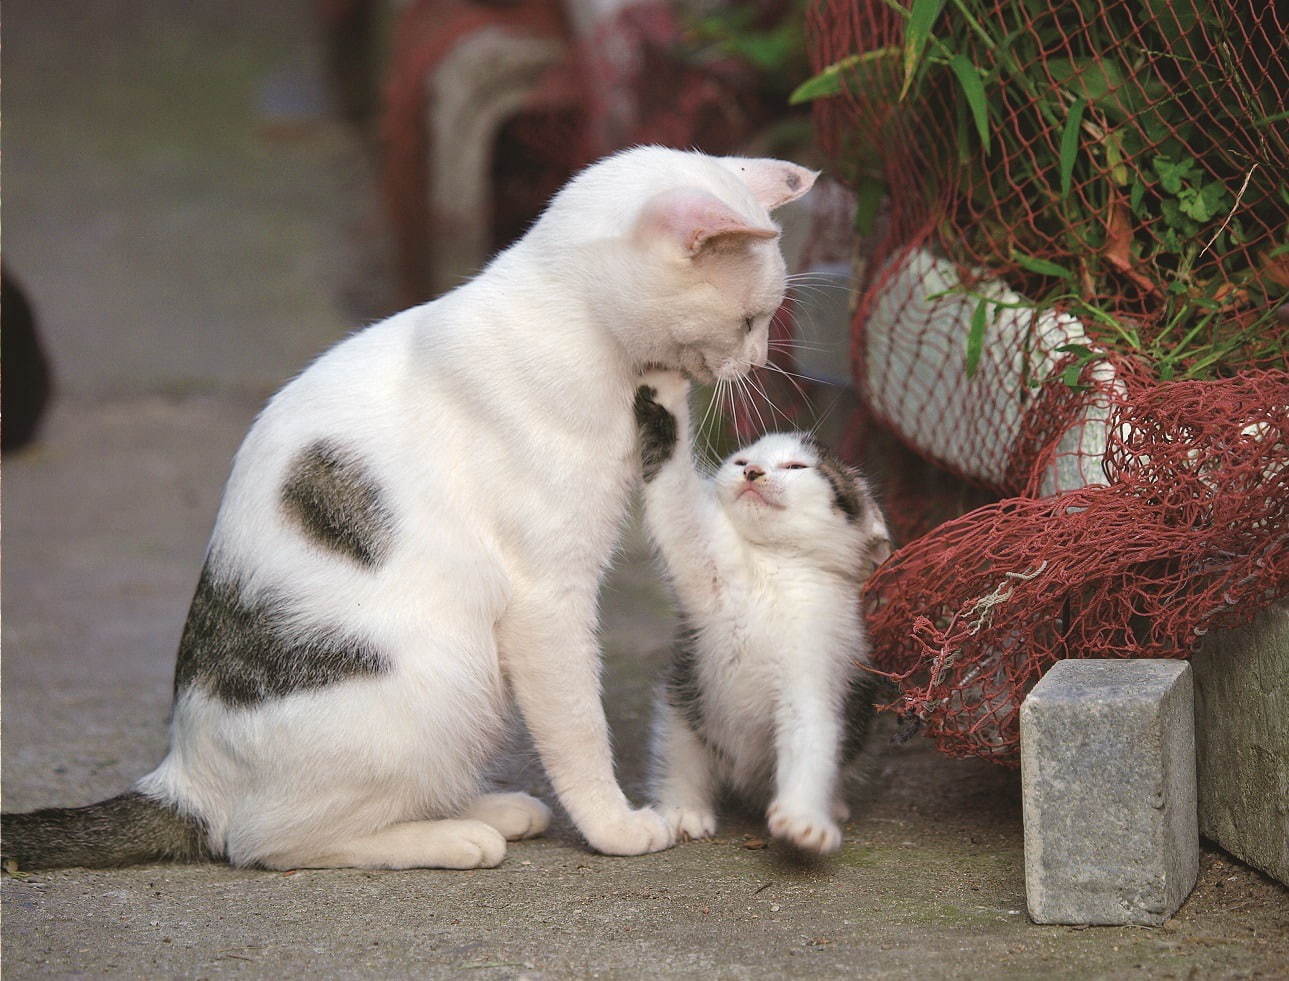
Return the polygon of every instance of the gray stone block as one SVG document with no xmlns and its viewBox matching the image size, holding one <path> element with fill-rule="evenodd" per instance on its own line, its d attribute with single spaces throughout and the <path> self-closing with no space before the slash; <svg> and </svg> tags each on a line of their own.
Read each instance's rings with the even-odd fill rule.
<svg viewBox="0 0 1289 981">
<path fill-rule="evenodd" d="M 1212 633 L 1191 662 L 1195 678 L 1198 799 L 1200 832 L 1240 859 L 1289 885 L 1289 607 L 1282 605 L 1268 609 L 1246 627 Z"/>
<path fill-rule="evenodd" d="M 1059 661 L 1031 692 L 1021 707 L 1021 747 L 1027 904 L 1032 919 L 1038 923 L 1159 925 L 1174 913 L 1197 882 L 1198 859 L 1192 671 L 1183 660 L 1114 660 Z"/>
</svg>

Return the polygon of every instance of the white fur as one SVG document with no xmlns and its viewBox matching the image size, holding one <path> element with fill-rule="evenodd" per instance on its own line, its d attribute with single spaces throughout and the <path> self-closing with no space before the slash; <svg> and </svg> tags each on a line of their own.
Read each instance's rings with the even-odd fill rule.
<svg viewBox="0 0 1289 981">
<path fill-rule="evenodd" d="M 467 285 L 362 331 L 330 350 L 270 401 L 237 454 L 210 544 L 213 569 L 238 576 L 252 595 L 271 589 L 284 597 L 297 625 L 340 624 L 384 653 L 392 670 L 248 707 L 232 707 L 194 687 L 176 699 L 169 756 L 139 787 L 208 822 L 210 846 L 237 865 L 494 866 L 504 853 L 504 838 L 546 826 L 540 802 L 480 807 L 481 774 L 502 740 L 513 695 L 532 734 L 556 793 L 592 847 L 610 854 L 637 854 L 669 846 L 672 832 L 652 809 L 633 810 L 616 783 L 600 694 L 596 599 L 638 471 L 631 403 L 638 374 L 648 363 L 683 368 L 703 377 L 740 373 L 765 358 L 767 323 L 744 330 L 748 314 L 767 320 L 783 296 L 783 265 L 767 211 L 732 164 L 694 153 L 639 147 L 591 166 L 562 190 L 530 232 Z M 310 543 L 280 512 L 280 490 L 294 454 L 320 438 L 354 449 L 378 483 L 397 524 L 396 545 L 374 571 Z M 645 219 L 658 196 L 679 188 L 712 196 L 736 217 L 709 235 L 702 216 L 674 215 L 660 224 Z M 754 161 L 762 187 L 777 173 L 808 190 L 813 174 L 780 161 Z"/>
<path fill-rule="evenodd" d="M 844 700 L 859 663 L 867 660 L 867 643 L 859 607 L 859 585 L 890 547 L 886 525 L 861 482 L 858 486 L 867 507 L 859 520 L 851 521 L 834 505 L 832 488 L 818 470 L 819 457 L 811 443 L 796 434 L 772 434 L 733 454 L 710 481 L 695 474 L 690 448 L 687 382 L 670 372 L 652 372 L 641 383 L 657 390 L 656 401 L 677 417 L 676 451 L 645 489 L 647 526 L 661 553 L 694 640 L 694 676 L 701 694 L 701 739 L 663 693 L 657 702 L 654 789 L 656 803 L 677 835 L 695 838 L 714 833 L 716 789 L 724 782 L 749 800 L 766 803 L 769 831 L 803 849 L 828 853 L 841 843 L 835 816 L 846 814 L 838 783 Z"/>
</svg>

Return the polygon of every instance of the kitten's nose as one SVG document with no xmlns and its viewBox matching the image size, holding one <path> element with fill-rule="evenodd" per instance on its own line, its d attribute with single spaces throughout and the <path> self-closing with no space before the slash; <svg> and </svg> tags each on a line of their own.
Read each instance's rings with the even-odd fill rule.
<svg viewBox="0 0 1289 981">
<path fill-rule="evenodd" d="M 750 465 L 744 469 L 745 479 L 750 482 L 753 482 L 764 475 L 764 471 L 754 465 Z"/>
</svg>

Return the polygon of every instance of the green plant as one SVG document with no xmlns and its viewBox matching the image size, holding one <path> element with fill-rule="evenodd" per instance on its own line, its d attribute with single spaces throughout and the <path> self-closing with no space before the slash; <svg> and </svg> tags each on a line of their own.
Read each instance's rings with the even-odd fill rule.
<svg viewBox="0 0 1289 981">
<path fill-rule="evenodd" d="M 1163 377 L 1205 377 L 1247 364 L 1286 363 L 1284 330 L 1275 319 L 1289 285 L 1289 198 L 1283 170 L 1285 80 L 1282 40 L 1258 0 L 1112 0 L 1017 0 L 1013 3 L 961 0 L 879 0 L 903 25 L 900 41 L 846 54 L 798 87 L 793 102 L 840 97 L 900 139 L 915 141 L 923 169 L 916 177 L 883 171 L 858 155 L 850 178 L 866 200 L 887 191 L 901 200 L 917 196 L 938 220 L 936 244 L 964 270 L 964 292 L 983 272 L 1008 278 L 1036 308 L 1058 305 L 1083 319 L 1099 344 L 1149 357 Z M 968 365 L 976 363 L 990 317 L 981 298 L 967 328 Z"/>
</svg>

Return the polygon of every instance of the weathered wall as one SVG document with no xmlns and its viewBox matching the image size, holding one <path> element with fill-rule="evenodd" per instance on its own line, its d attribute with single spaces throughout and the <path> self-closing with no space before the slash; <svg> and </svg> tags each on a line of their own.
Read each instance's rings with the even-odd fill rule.
<svg viewBox="0 0 1289 981">
<path fill-rule="evenodd" d="M 1289 605 L 1270 608 L 1247 627 L 1211 635 L 1194 659 L 1197 760 L 1200 832 L 1242 860 L 1289 885 Z"/>
</svg>

